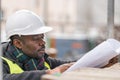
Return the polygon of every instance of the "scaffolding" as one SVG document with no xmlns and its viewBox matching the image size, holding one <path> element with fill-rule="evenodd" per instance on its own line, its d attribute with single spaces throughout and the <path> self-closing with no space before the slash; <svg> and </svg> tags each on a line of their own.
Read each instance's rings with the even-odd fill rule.
<svg viewBox="0 0 120 80">
<path fill-rule="evenodd" d="M 108 4 L 107 9 L 108 7 L 107 19 L 107 23 L 108 27 L 107 25 L 108 30 L 107 28 L 108 32 L 108 38 L 114 38 L 114 0 L 108 0 Z"/>
</svg>

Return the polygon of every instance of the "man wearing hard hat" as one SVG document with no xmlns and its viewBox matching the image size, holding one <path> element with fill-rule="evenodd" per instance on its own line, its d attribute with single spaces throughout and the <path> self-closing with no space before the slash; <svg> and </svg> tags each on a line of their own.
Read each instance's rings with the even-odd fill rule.
<svg viewBox="0 0 120 80">
<path fill-rule="evenodd" d="M 18 11 L 8 18 L 8 19 L 6 23 L 6 31 L 7 39 L 11 40 L 10 41 L 2 44 L 3 50 L 3 56 L 1 57 L 3 61 L 3 80 L 40 80 L 42 75 L 45 74 L 49 74 L 62 73 L 72 65 L 70 62 L 71 61 L 63 61 L 51 58 L 45 52 L 45 48 L 44 33 L 48 32 L 52 30 L 52 28 L 50 27 L 45 26 L 41 18 L 34 13 L 30 11 L 26 10 L 21 10 L 19 11 Z"/>
</svg>

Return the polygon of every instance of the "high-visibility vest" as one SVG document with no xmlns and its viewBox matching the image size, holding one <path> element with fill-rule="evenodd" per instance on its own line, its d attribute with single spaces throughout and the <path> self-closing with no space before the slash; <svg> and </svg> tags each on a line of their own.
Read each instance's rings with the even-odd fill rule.
<svg viewBox="0 0 120 80">
<path fill-rule="evenodd" d="M 19 73 L 21 73 L 25 71 L 21 68 L 15 63 L 8 59 L 7 58 L 1 57 L 2 59 L 6 61 L 10 69 L 10 74 Z M 50 67 L 48 63 L 46 62 L 44 62 L 44 64 L 50 71 Z"/>
</svg>

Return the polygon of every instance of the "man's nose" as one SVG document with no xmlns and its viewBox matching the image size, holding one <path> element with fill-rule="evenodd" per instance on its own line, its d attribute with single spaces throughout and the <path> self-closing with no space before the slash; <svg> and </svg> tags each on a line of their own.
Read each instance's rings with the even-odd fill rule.
<svg viewBox="0 0 120 80">
<path fill-rule="evenodd" d="M 45 41 L 44 40 L 40 40 L 39 43 L 40 47 L 42 45 L 45 45 Z"/>
</svg>

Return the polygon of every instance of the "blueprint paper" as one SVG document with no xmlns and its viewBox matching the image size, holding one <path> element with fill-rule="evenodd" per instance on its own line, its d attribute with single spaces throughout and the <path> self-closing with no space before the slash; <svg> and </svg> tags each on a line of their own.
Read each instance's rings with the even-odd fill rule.
<svg viewBox="0 0 120 80">
<path fill-rule="evenodd" d="M 83 67 L 94 67 L 98 68 L 104 66 L 108 64 L 109 60 L 116 56 L 120 54 L 120 42 L 114 39 L 109 39 L 105 41 L 100 44 L 93 49 L 87 53 L 81 58 L 73 65 L 67 70 L 64 72 L 72 71 L 76 69 L 79 69 Z"/>
</svg>

